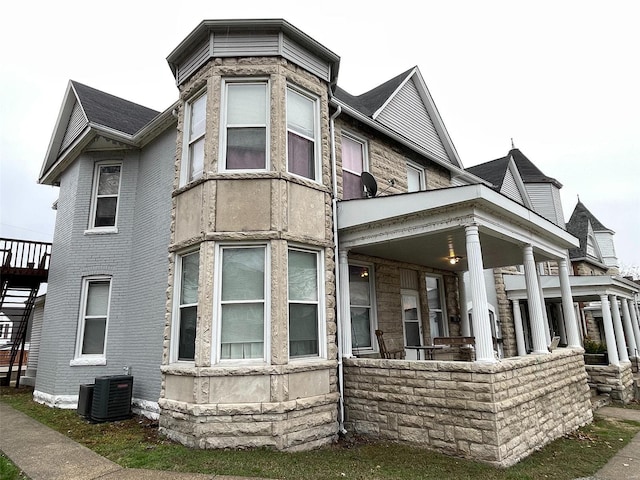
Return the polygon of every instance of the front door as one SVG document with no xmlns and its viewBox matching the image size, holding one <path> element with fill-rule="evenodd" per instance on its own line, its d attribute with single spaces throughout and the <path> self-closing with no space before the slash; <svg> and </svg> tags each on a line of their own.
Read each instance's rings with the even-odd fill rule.
<svg viewBox="0 0 640 480">
<path fill-rule="evenodd" d="M 417 291 L 411 290 L 402 290 L 402 313 L 404 333 L 404 342 L 405 346 L 422 346 L 423 342 L 419 295 Z M 417 351 L 413 349 L 406 349 L 406 360 L 417 360 Z"/>
</svg>

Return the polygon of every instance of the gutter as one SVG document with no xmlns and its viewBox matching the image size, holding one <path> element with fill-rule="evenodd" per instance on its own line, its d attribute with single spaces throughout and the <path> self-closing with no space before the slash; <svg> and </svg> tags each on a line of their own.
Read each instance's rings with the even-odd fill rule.
<svg viewBox="0 0 640 480">
<path fill-rule="evenodd" d="M 338 358 L 338 379 L 339 401 L 339 432 L 344 435 L 348 432 L 344 427 L 344 420 L 345 416 L 344 407 L 344 389 L 343 356 L 342 319 L 339 299 L 340 285 L 340 274 L 338 240 L 337 197 L 337 171 L 334 121 L 342 112 L 342 107 L 338 103 L 336 112 L 330 118 L 331 165 L 332 185 L 332 206 L 333 226 L 334 248 L 334 267 L 335 275 L 336 319 Z M 330 91 L 329 93 L 331 99 L 333 98 Z"/>
</svg>

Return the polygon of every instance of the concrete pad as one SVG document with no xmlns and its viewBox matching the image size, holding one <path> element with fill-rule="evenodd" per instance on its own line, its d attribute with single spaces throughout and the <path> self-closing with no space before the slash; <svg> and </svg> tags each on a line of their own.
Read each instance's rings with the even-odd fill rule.
<svg viewBox="0 0 640 480">
<path fill-rule="evenodd" d="M 615 418 L 625 420 L 630 420 L 640 422 L 640 410 L 636 409 L 624 408 L 620 408 L 608 406 L 609 407 L 603 407 L 597 410 L 594 415 L 607 418 Z"/>
</svg>

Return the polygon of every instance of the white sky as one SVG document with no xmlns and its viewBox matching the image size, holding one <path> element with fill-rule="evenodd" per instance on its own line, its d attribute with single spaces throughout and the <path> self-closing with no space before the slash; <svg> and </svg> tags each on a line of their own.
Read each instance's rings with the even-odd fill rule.
<svg viewBox="0 0 640 480">
<path fill-rule="evenodd" d="M 616 250 L 622 265 L 640 265 L 640 2 L 635 0 L 602 2 L 565 0 L 509 1 L 406 1 L 380 2 L 343 0 L 339 2 L 261 1 L 224 2 L 191 0 L 182 2 L 36 0 L 29 2 L 7 2 L 3 7 L 3 26 L 0 32 L 2 51 L 0 69 L 0 237 L 51 241 L 56 214 L 51 209 L 59 189 L 36 184 L 69 78 L 157 110 L 167 109 L 177 98 L 178 92 L 165 57 L 204 19 L 247 18 L 283 18 L 342 57 L 338 84 L 352 94 L 361 94 L 413 66 L 418 65 L 465 167 L 505 156 L 512 142 L 547 175 L 560 180 L 566 221 L 575 207 L 577 196 L 604 225 L 616 232 Z"/>
</svg>

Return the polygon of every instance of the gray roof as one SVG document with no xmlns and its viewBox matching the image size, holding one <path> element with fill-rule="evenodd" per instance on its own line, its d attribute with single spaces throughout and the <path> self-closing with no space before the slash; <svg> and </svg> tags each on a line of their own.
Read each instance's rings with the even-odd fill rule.
<svg viewBox="0 0 640 480">
<path fill-rule="evenodd" d="M 505 157 L 467 168 L 467 171 L 494 184 L 497 190 L 501 189 L 510 157 L 514 160 L 516 166 L 524 183 L 551 183 L 560 189 L 563 185 L 555 179 L 546 175 L 517 148 L 512 148 Z"/>
<path fill-rule="evenodd" d="M 135 134 L 157 116 L 160 112 L 101 91 L 77 82 L 70 81 L 77 95 L 79 101 L 90 123 L 101 125 L 131 135 Z"/>
<path fill-rule="evenodd" d="M 609 231 L 586 207 L 579 200 L 566 226 L 567 231 L 580 240 L 580 246 L 577 248 L 569 249 L 570 258 L 574 259 L 587 257 L 587 248 L 588 226 L 590 222 L 593 230 L 594 231 Z"/>
</svg>

